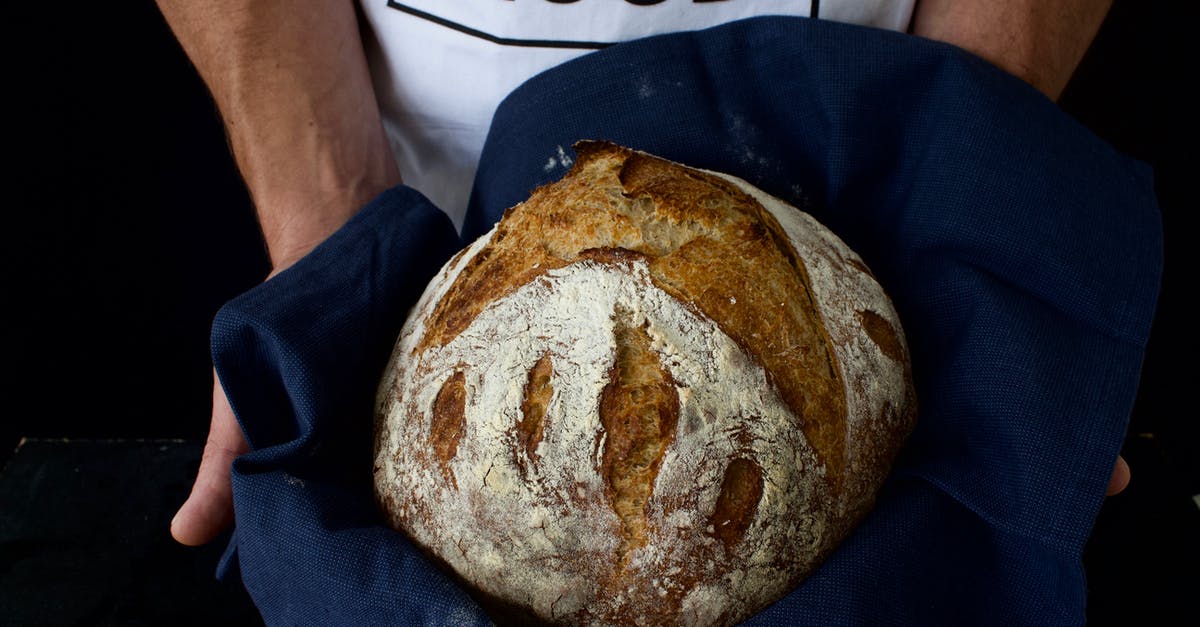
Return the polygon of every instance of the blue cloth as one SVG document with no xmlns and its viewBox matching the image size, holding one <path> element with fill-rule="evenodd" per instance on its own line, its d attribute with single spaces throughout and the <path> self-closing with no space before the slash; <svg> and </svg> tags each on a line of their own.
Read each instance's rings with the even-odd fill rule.
<svg viewBox="0 0 1200 627">
<path fill-rule="evenodd" d="M 892 296 L 910 341 L 921 411 L 918 425 L 868 519 L 807 582 L 751 620 L 752 624 L 1078 624 L 1084 621 L 1086 591 L 1081 556 L 1126 429 L 1157 294 L 1161 269 L 1161 227 L 1148 168 L 1115 152 L 1026 84 L 955 48 L 896 33 L 797 18 L 757 18 L 695 33 L 674 34 L 618 45 L 554 68 L 522 85 L 498 108 L 478 172 L 464 235 L 477 236 L 535 187 L 562 176 L 577 139 L 607 139 L 691 165 L 735 174 L 812 213 L 860 253 Z M 407 310 L 438 266 L 462 245 L 447 220 L 418 193 L 403 187 L 387 191 L 297 265 L 223 307 L 213 328 L 216 369 L 254 450 L 233 464 L 237 527 L 229 558 L 269 624 L 483 624 L 488 619 L 462 590 L 383 523 L 370 498 L 371 405 L 377 380 Z"/>
</svg>

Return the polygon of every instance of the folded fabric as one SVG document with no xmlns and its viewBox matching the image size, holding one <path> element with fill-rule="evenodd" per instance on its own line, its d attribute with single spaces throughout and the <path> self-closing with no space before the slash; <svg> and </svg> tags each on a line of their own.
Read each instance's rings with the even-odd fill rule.
<svg viewBox="0 0 1200 627">
<path fill-rule="evenodd" d="M 1117 153 L 1024 83 L 953 47 L 894 33 L 799 18 L 757 18 L 698 32 L 674 34 L 623 44 L 566 63 L 528 81 L 501 104 L 495 116 L 473 190 L 464 237 L 478 236 L 536 186 L 562 176 L 578 139 L 607 139 L 691 165 L 734 174 L 812 213 L 859 252 L 893 298 L 911 344 L 921 412 L 918 425 L 872 512 L 857 531 L 799 588 L 749 621 L 755 624 L 1052 624 L 1084 622 L 1086 588 L 1080 554 L 1099 508 L 1132 406 L 1161 272 L 1161 229 L 1148 168 Z M 334 236 L 295 266 L 223 307 L 213 327 L 213 351 L 218 373 L 254 450 L 233 464 L 237 528 L 225 570 L 237 569 L 268 624 L 487 624 L 486 614 L 400 534 L 385 527 L 370 498 L 371 409 L 375 387 L 404 317 L 427 280 L 461 244 L 446 218 L 417 192 L 401 186 L 380 196 Z"/>
</svg>

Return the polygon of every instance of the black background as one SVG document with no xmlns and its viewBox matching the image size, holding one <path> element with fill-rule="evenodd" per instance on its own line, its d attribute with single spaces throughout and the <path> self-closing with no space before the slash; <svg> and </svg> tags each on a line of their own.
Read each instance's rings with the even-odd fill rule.
<svg viewBox="0 0 1200 627">
<path fill-rule="evenodd" d="M 3 235 L 3 355 L 0 463 L 6 461 L 21 437 L 204 439 L 212 387 L 207 345 L 210 318 L 222 303 L 258 282 L 269 270 L 252 208 L 229 155 L 218 118 L 203 85 L 150 1 L 111 3 L 11 3 L 5 10 L 5 188 L 17 190 L 7 197 Z M 1061 103 L 1063 109 L 1119 149 L 1153 166 L 1165 233 L 1165 267 L 1162 292 L 1124 453 L 1134 470 L 1130 489 L 1105 503 L 1085 555 L 1090 591 L 1089 621 L 1099 623 L 1193 615 L 1200 559 L 1200 512 L 1191 497 L 1200 493 L 1200 437 L 1196 405 L 1198 341 L 1188 292 L 1196 288 L 1194 160 L 1184 148 L 1194 148 L 1196 62 L 1193 15 L 1184 15 L 1186 3 L 1118 1 Z"/>
</svg>

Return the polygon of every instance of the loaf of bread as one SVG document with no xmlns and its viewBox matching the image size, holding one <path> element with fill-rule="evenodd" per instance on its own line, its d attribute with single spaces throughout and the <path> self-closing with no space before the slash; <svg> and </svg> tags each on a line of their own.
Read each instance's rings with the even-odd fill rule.
<svg viewBox="0 0 1200 627">
<path fill-rule="evenodd" d="M 377 406 L 375 490 L 387 520 L 450 569 L 498 616 L 517 616 L 551 623 L 727 625 L 739 622 L 788 593 L 824 559 L 866 513 L 916 415 L 907 346 L 891 302 L 857 255 L 813 218 L 733 177 L 697 170 L 607 143 L 580 142 L 572 171 L 508 211 L 494 229 L 448 262 L 410 313 L 381 384 Z"/>
</svg>

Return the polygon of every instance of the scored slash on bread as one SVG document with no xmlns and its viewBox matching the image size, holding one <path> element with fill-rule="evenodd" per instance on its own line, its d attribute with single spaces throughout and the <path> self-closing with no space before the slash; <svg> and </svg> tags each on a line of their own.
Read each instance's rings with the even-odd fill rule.
<svg viewBox="0 0 1200 627">
<path fill-rule="evenodd" d="M 789 591 L 823 559 L 865 513 L 916 416 L 907 349 L 897 316 L 885 294 L 856 255 L 815 220 L 735 178 L 694 169 L 604 142 L 580 142 L 572 171 L 508 211 L 496 227 L 447 264 L 409 316 L 383 381 L 377 406 L 376 493 L 389 521 L 453 571 L 483 599 L 543 621 L 571 623 L 730 624 L 744 619 Z"/>
</svg>

